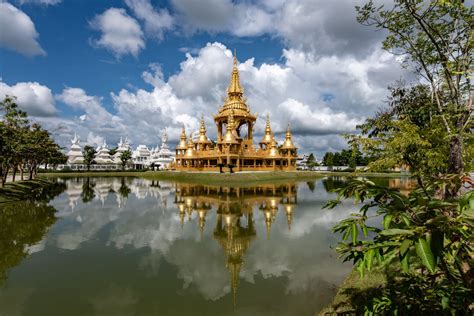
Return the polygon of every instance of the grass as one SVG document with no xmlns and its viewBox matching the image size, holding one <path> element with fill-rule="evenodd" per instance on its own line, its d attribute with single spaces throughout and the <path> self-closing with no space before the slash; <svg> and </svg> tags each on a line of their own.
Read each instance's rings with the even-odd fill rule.
<svg viewBox="0 0 474 316">
<path fill-rule="evenodd" d="M 372 294 L 372 293 L 380 291 L 386 284 L 387 280 L 385 272 L 381 269 L 375 269 L 368 273 L 366 273 L 361 279 L 359 272 L 354 268 L 339 287 L 332 303 L 327 307 L 320 311 L 319 315 L 355 315 L 359 313 L 355 306 L 363 306 L 363 302 L 367 300 Z"/>
<path fill-rule="evenodd" d="M 12 182 L 5 183 L 5 187 L 0 188 L 0 203 L 4 203 L 8 202 L 24 200 L 30 197 L 36 196 L 37 194 L 42 192 L 46 188 L 55 185 L 55 182 L 47 179 L 41 178 L 36 178 L 38 179 Z"/>
</svg>

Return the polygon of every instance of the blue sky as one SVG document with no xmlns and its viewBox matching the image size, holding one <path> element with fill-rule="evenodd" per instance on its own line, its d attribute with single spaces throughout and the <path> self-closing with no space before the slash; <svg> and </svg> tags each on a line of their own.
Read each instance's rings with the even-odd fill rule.
<svg viewBox="0 0 474 316">
<path fill-rule="evenodd" d="M 29 112 L 30 116 L 48 128 L 62 145 L 67 146 L 69 138 L 77 131 L 84 143 L 117 142 L 121 135 L 128 136 L 134 144 L 158 145 L 162 129 L 167 128 L 171 142 L 176 142 L 182 124 L 189 130 L 197 129 L 200 116 L 205 115 L 209 136 L 216 135 L 212 117 L 221 103 L 230 75 L 233 49 L 237 50 L 242 81 L 250 108 L 258 113 L 257 136 L 263 129 L 263 115 L 270 114 L 276 138 L 282 138 L 288 122 L 293 127 L 296 142 L 304 152 L 314 152 L 321 156 L 326 150 L 338 150 L 346 146 L 339 134 L 354 131 L 356 125 L 382 105 L 387 86 L 406 74 L 396 59 L 380 48 L 384 34 L 358 24 L 355 19 L 354 1 L 289 0 L 245 1 L 217 0 L 172 0 L 168 1 L 132 0 L 91 1 L 71 0 L 20 0 L 16 1 L 0 1 L 0 97 L 6 94 L 17 94 L 19 105 Z"/>
</svg>

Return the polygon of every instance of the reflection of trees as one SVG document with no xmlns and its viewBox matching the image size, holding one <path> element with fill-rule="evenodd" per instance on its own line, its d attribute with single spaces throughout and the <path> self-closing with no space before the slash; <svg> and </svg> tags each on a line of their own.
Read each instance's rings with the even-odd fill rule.
<svg viewBox="0 0 474 316">
<path fill-rule="evenodd" d="M 128 196 L 131 191 L 131 189 L 127 186 L 125 182 L 125 178 L 122 178 L 121 181 L 121 185 L 119 189 L 119 194 L 124 198 L 128 198 Z"/>
<path fill-rule="evenodd" d="M 310 181 L 308 182 L 307 183 L 308 189 L 312 192 L 314 192 L 315 188 L 315 181 Z"/>
<path fill-rule="evenodd" d="M 0 222 L 2 226 L 0 230 L 0 247 L 1 251 L 0 262 L 0 282 L 6 279 L 7 270 L 19 264 L 28 254 L 27 247 L 31 246 L 39 242 L 43 237 L 49 228 L 56 220 L 54 208 L 44 203 L 37 203 L 22 201 L 23 202 L 7 203 L 0 208 Z"/>
<path fill-rule="evenodd" d="M 86 203 L 94 199 L 95 195 L 94 189 L 95 185 L 95 183 L 90 181 L 90 179 L 88 176 L 82 186 L 82 190 L 81 197 L 83 202 Z"/>
<path fill-rule="evenodd" d="M 331 192 L 335 190 L 343 187 L 346 185 L 347 181 L 344 177 L 330 177 L 326 179 L 321 180 L 325 189 L 327 192 Z"/>
</svg>

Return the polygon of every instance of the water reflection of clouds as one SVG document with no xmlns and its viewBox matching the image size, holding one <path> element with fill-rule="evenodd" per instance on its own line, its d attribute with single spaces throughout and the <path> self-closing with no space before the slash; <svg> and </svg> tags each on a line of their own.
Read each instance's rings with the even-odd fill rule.
<svg viewBox="0 0 474 316">
<path fill-rule="evenodd" d="M 60 248 L 72 250 L 79 248 L 84 243 L 95 238 L 102 229 L 107 228 L 105 244 L 121 249 L 128 247 L 151 249 L 138 263 L 145 273 L 157 272 L 161 260 L 165 260 L 177 268 L 179 278 L 183 280 L 184 286 L 194 285 L 204 298 L 212 300 L 218 299 L 230 292 L 229 279 L 229 272 L 226 268 L 226 257 L 216 241 L 212 238 L 213 226 L 217 220 L 216 207 L 206 215 L 206 224 L 203 239 L 199 235 L 198 215 L 194 212 L 191 222 L 186 218 L 182 228 L 178 210 L 173 203 L 174 189 L 171 184 L 137 179 L 127 180 L 126 185 L 131 189 L 127 198 L 119 193 L 123 183 L 118 179 L 95 179 L 95 197 L 89 202 L 83 203 L 78 192 L 84 183 L 74 180 L 66 192 L 51 203 L 60 211 L 62 219 L 47 242 Z M 348 271 L 348 267 L 342 268 L 328 245 L 336 243 L 337 237 L 331 233 L 330 228 L 339 220 L 346 217 L 353 209 L 354 205 L 344 204 L 340 209 L 331 211 L 320 209 L 331 196 L 327 193 L 321 183 L 317 183 L 313 193 L 304 184 L 298 188 L 298 202 L 294 210 L 290 232 L 283 205 L 279 205 L 276 220 L 272 223 L 269 240 L 265 236 L 265 214 L 254 206 L 254 219 L 258 237 L 251 244 L 245 256 L 245 261 L 239 276 L 247 282 L 254 283 L 257 277 L 269 278 L 282 276 L 288 280 L 286 288 L 287 293 L 303 293 L 314 287 L 329 287 L 341 280 Z"/>
</svg>

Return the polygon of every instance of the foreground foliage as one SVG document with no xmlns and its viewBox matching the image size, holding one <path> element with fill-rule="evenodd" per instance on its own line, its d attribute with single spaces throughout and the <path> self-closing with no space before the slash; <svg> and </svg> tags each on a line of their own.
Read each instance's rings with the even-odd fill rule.
<svg viewBox="0 0 474 316">
<path fill-rule="evenodd" d="M 354 179 L 346 186 L 337 190 L 339 194 L 338 199 L 328 202 L 328 207 L 335 207 L 342 199 L 353 198 L 358 202 L 363 204 L 359 212 L 335 226 L 334 231 L 342 234 L 342 240 L 337 249 L 345 261 L 352 260 L 361 276 L 372 271 L 376 267 L 389 267 L 387 286 L 383 290 L 373 294 L 359 309 L 364 309 L 369 315 L 389 312 L 401 314 L 411 314 L 448 311 L 454 312 L 473 311 L 470 305 L 474 300 L 474 277 L 473 272 L 474 260 L 474 190 L 452 199 L 440 199 L 435 197 L 438 186 L 429 187 L 426 191 L 418 188 L 406 196 L 394 189 L 379 186 L 368 180 L 358 180 Z M 470 188 L 471 184 L 466 180 L 465 186 Z"/>
<path fill-rule="evenodd" d="M 365 5 L 357 8 L 360 23 L 388 31 L 382 47 L 403 60 L 403 65 L 412 68 L 420 81 L 412 86 L 401 83 L 391 88 L 387 107 L 358 127 L 361 133 L 355 136 L 348 136 L 350 144 L 371 157 L 369 170 L 382 170 L 390 168 L 406 168 L 417 181 L 417 187 L 407 195 L 366 180 L 352 179 L 346 187 L 338 189 L 338 199 L 328 203 L 327 207 L 334 207 L 343 199 L 350 198 L 361 204 L 360 211 L 335 226 L 334 231 L 342 234 L 342 241 L 337 249 L 345 261 L 352 260 L 361 275 L 373 273 L 373 269 L 384 272 L 387 280 L 384 287 L 352 293 L 350 300 L 357 314 L 461 314 L 474 314 L 474 237 L 474 194 L 472 190 L 472 181 L 465 172 L 472 170 L 473 157 L 472 90 L 471 82 L 473 53 L 472 36 L 473 9 L 460 0 L 431 1 L 413 0 L 397 0 L 392 3 L 376 4 L 380 1 L 369 0 Z"/>
</svg>

